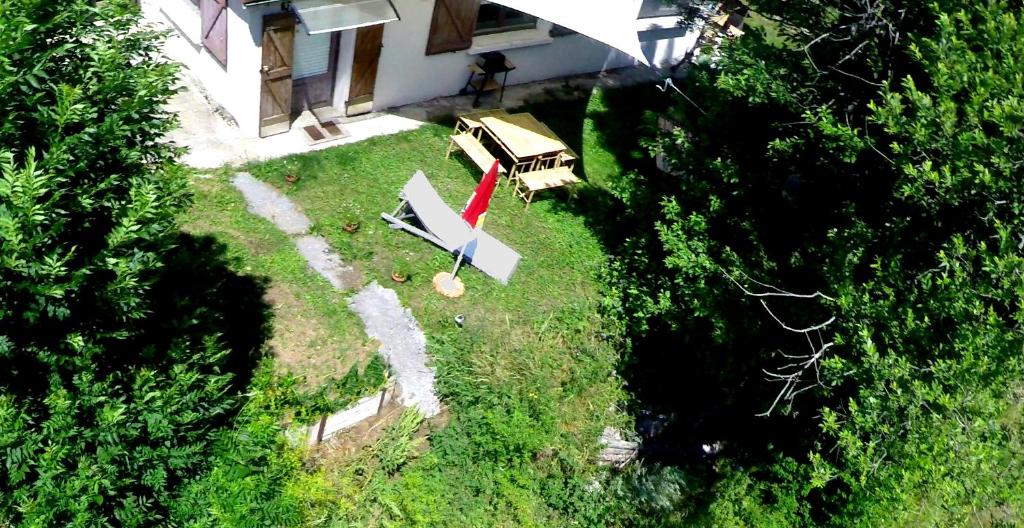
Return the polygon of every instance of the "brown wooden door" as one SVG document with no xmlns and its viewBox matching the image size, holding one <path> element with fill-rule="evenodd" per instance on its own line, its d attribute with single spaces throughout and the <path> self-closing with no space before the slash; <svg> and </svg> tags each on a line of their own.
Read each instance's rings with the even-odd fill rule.
<svg viewBox="0 0 1024 528">
<path fill-rule="evenodd" d="M 262 50 L 260 113 L 260 138 L 289 131 L 291 119 L 292 75 L 295 29 L 296 24 L 294 16 L 288 13 L 264 16 Z"/>
<path fill-rule="evenodd" d="M 350 107 L 354 105 L 362 105 L 372 101 L 377 76 L 379 59 L 381 53 L 384 24 L 365 26 L 358 29 L 356 34 L 354 54 L 348 103 Z"/>
</svg>

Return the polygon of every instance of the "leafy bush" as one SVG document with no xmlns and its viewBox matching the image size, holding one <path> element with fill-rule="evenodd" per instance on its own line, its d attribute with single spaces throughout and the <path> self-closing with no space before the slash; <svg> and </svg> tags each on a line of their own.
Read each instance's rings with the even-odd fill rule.
<svg viewBox="0 0 1024 528">
<path fill-rule="evenodd" d="M 721 454 L 696 461 L 679 454 L 689 473 L 717 470 L 706 486 L 716 497 L 697 524 L 883 526 L 1019 523 L 1024 509 L 1020 448 L 1024 298 L 1021 294 L 1022 173 L 1024 108 L 1019 56 L 1024 54 L 1019 2 L 953 0 L 928 3 L 895 0 L 873 3 L 838 0 L 751 3 L 778 32 L 770 42 L 757 27 L 721 50 L 721 59 L 689 72 L 686 95 L 669 114 L 677 127 L 653 143 L 671 162 L 675 175 L 649 173 L 640 190 L 662 200 L 656 216 L 630 209 L 626 222 L 641 226 L 610 269 L 614 297 L 606 304 L 629 322 L 635 340 L 628 374 L 639 400 L 675 417 L 659 440 L 663 446 L 721 442 Z M 799 467 L 776 472 L 779 457 Z"/>
<path fill-rule="evenodd" d="M 175 123 L 163 108 L 173 91 L 175 68 L 159 57 L 160 36 L 142 28 L 135 3 L 123 0 L 109 2 L 16 0 L 0 6 L 0 346 L 0 367 L 6 374 L 0 385 L 0 517 L 5 523 L 30 526 L 138 526 L 176 523 L 178 517 L 201 525 L 224 517 L 243 522 L 270 518 L 286 523 L 298 518 L 293 509 L 273 510 L 289 497 L 251 483 L 250 473 L 271 481 L 294 471 L 298 459 L 280 446 L 282 413 L 249 401 L 240 417 L 241 395 L 265 336 L 267 314 L 261 282 L 231 273 L 221 249 L 179 234 L 175 218 L 188 203 L 183 170 L 176 165 L 177 150 L 163 141 Z M 195 517 L 185 516 L 189 491 L 218 478 L 233 485 L 237 496 L 247 496 L 242 512 L 201 508 Z M 219 300 L 231 295 L 231 307 Z"/>
</svg>

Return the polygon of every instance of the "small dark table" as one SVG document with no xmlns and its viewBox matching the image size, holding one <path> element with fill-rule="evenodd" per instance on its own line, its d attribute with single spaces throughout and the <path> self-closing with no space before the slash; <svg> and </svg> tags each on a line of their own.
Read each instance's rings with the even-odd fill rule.
<svg viewBox="0 0 1024 528">
<path fill-rule="evenodd" d="M 500 90 L 499 102 L 503 100 L 503 96 L 509 72 L 516 68 L 503 54 L 496 52 L 488 52 L 480 55 L 478 60 L 468 66 L 470 73 L 466 83 L 460 94 L 464 95 L 472 92 L 477 94 L 473 104 L 474 108 L 479 107 L 482 94 L 489 91 Z M 499 74 L 504 74 L 502 82 L 499 84 L 495 78 Z"/>
</svg>

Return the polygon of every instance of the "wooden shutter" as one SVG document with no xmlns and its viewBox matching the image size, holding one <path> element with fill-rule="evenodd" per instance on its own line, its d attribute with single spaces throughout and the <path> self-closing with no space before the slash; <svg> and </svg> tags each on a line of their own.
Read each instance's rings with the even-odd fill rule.
<svg viewBox="0 0 1024 528">
<path fill-rule="evenodd" d="M 200 8 L 203 46 L 223 65 L 227 66 L 227 27 L 228 13 L 227 6 L 228 0 L 200 0 Z"/>
<path fill-rule="evenodd" d="M 429 55 L 467 49 L 471 46 L 480 4 L 480 0 L 435 0 L 435 3 L 426 52 Z"/>
<path fill-rule="evenodd" d="M 260 137 L 286 132 L 290 129 L 291 104 L 293 87 L 292 68 L 294 57 L 294 43 L 296 24 L 294 16 L 290 12 L 264 16 L 262 48 L 260 115 Z"/>
</svg>

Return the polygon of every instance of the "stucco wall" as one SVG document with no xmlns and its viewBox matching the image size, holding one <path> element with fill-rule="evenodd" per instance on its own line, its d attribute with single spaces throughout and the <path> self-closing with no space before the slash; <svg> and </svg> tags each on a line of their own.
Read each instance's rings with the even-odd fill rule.
<svg viewBox="0 0 1024 528">
<path fill-rule="evenodd" d="M 222 66 L 200 43 L 200 21 L 198 9 L 188 0 L 161 0 L 161 13 L 177 27 L 181 38 L 169 44 L 169 53 L 173 59 L 183 64 L 195 78 L 200 80 L 211 99 L 226 110 L 246 134 L 254 136 L 258 134 L 260 82 L 262 16 L 279 10 L 277 4 L 243 8 L 240 0 L 229 0 L 227 37 L 228 47 L 228 67 Z"/>
<path fill-rule="evenodd" d="M 547 38 L 551 23 L 541 21 L 532 34 L 498 34 L 475 40 L 471 50 L 427 56 L 425 52 L 434 0 L 392 0 L 402 20 L 386 24 L 375 92 L 374 111 L 457 93 L 465 85 L 468 64 L 476 60 L 475 53 L 499 48 L 518 68 L 509 75 L 509 85 L 569 75 L 588 73 L 633 65 L 634 61 L 624 54 L 581 35 Z M 243 8 L 240 0 L 230 0 L 228 16 L 228 67 L 221 66 L 199 43 L 199 13 L 189 0 L 160 0 L 162 13 L 175 24 L 187 45 L 173 47 L 172 58 L 185 64 L 202 83 L 212 99 L 230 113 L 246 136 L 258 136 L 262 23 L 262 16 L 280 11 L 281 3 L 274 3 Z M 658 65 L 673 63 L 693 48 L 698 31 L 685 32 L 670 18 L 646 19 L 636 22 L 646 54 L 651 63 Z M 349 87 L 355 29 L 342 33 L 334 99 L 335 106 L 344 109 Z M 502 43 L 519 39 L 544 43 L 512 49 L 502 49 Z"/>
<path fill-rule="evenodd" d="M 425 52 L 434 0 L 392 0 L 402 19 L 386 25 L 375 96 L 375 110 L 453 94 L 462 88 L 467 78 L 467 65 L 475 60 L 474 49 L 464 51 L 427 56 Z M 577 34 L 548 39 L 546 43 L 501 51 L 518 67 L 509 76 L 509 84 L 525 83 L 555 77 L 594 72 L 633 65 L 632 58 L 599 42 Z M 676 20 L 670 17 L 666 19 L 648 19 L 635 22 L 638 29 L 645 29 L 641 34 L 644 50 L 652 64 L 672 63 L 672 59 L 684 56 L 696 40 L 699 33 L 674 27 Z M 543 41 L 551 24 L 541 20 L 535 40 Z M 479 46 L 475 39 L 474 46 L 484 50 L 499 46 Z M 511 35 L 506 34 L 509 40 L 515 40 Z"/>
</svg>

